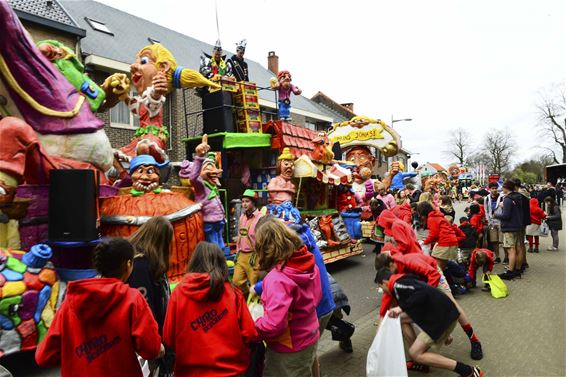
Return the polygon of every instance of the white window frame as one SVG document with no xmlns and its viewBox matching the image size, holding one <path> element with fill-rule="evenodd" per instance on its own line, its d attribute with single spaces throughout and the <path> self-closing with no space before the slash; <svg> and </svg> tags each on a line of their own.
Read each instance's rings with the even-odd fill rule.
<svg viewBox="0 0 566 377">
<path fill-rule="evenodd" d="M 129 119 L 129 123 L 125 123 L 113 122 L 112 117 L 112 109 L 109 110 L 109 112 L 110 126 L 114 128 L 133 130 L 137 130 L 138 126 L 135 123 L 135 117 L 133 113 L 129 110 L 129 106 L 124 102 L 120 102 L 127 107 L 128 111 Z M 131 89 L 129 94 L 130 98 L 134 98 L 134 93 L 133 89 Z"/>
<path fill-rule="evenodd" d="M 93 30 L 108 34 L 113 36 L 114 34 L 108 27 L 105 23 L 92 18 L 86 17 L 85 18 L 85 19 L 89 25 L 90 25 Z"/>
</svg>

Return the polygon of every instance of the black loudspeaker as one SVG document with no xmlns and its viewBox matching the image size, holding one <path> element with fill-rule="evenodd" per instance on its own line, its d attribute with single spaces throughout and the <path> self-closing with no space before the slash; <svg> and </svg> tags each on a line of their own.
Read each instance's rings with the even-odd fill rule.
<svg viewBox="0 0 566 377">
<path fill-rule="evenodd" d="M 99 221 L 98 205 L 99 185 L 99 172 L 92 170 L 61 169 L 63 170 L 50 170 L 48 229 L 48 235 L 49 241 L 60 242 L 84 242 L 99 239 L 99 231 L 98 227 Z"/>
<path fill-rule="evenodd" d="M 215 92 L 205 94 L 202 99 L 202 107 L 204 112 L 203 117 L 203 133 L 210 134 L 221 132 L 234 132 L 235 128 L 232 106 L 232 93 L 220 90 Z"/>
</svg>

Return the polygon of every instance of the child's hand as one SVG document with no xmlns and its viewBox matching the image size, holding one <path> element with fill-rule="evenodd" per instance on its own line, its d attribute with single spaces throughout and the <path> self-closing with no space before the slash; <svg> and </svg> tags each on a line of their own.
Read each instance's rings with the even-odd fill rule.
<svg viewBox="0 0 566 377">
<path fill-rule="evenodd" d="M 393 318 L 397 318 L 402 312 L 402 309 L 400 307 L 396 307 L 391 309 L 390 309 L 388 313 L 389 317 Z"/>
<path fill-rule="evenodd" d="M 159 354 L 157 358 L 162 358 L 165 354 L 165 348 L 163 344 L 161 344 Z"/>
<path fill-rule="evenodd" d="M 257 296 L 257 294 L 255 290 L 255 287 L 253 286 L 251 286 L 249 290 L 249 294 L 253 297 Z"/>
</svg>

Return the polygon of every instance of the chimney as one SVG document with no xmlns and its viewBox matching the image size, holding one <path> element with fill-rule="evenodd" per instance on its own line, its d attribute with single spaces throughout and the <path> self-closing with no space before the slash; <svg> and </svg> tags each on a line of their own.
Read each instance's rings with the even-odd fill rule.
<svg viewBox="0 0 566 377">
<path fill-rule="evenodd" d="M 274 51 L 270 51 L 268 54 L 268 69 L 274 73 L 275 74 L 277 74 L 279 71 L 279 59 L 277 55 L 276 56 Z"/>
<path fill-rule="evenodd" d="M 354 103 L 344 103 L 340 105 L 344 107 L 346 108 L 352 112 L 354 112 Z"/>
</svg>

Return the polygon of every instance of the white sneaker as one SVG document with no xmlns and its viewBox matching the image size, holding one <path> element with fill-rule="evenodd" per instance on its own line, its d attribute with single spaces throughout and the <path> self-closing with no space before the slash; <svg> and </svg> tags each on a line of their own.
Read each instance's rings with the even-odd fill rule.
<svg viewBox="0 0 566 377">
<path fill-rule="evenodd" d="M 559 249 L 551 246 L 547 248 L 547 251 L 556 251 Z"/>
</svg>

